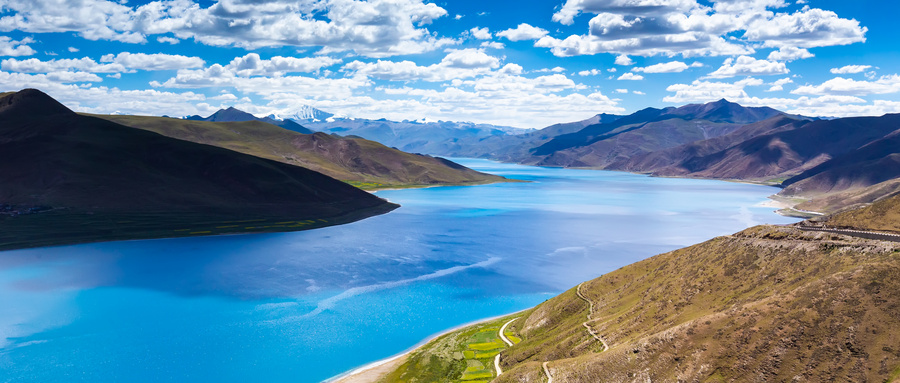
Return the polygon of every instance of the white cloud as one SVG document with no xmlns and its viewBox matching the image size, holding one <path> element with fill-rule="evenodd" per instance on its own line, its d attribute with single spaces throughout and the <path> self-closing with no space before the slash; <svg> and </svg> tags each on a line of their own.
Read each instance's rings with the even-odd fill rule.
<svg viewBox="0 0 900 383">
<path fill-rule="evenodd" d="M 697 33 L 688 33 L 679 35 L 656 35 L 639 38 L 614 39 L 610 40 L 595 36 L 572 35 L 563 40 L 548 36 L 543 37 L 535 43 L 535 47 L 549 48 L 554 55 L 561 57 L 607 53 L 624 54 L 645 56 L 664 55 L 671 56 L 679 54 L 684 57 L 749 54 L 755 51 L 751 48 L 731 43 L 720 37 Z"/>
<path fill-rule="evenodd" d="M 777 50 L 773 51 L 768 55 L 767 59 L 774 61 L 792 61 L 800 59 L 805 59 L 814 57 L 815 56 L 806 49 L 799 48 L 793 47 L 782 47 Z"/>
<path fill-rule="evenodd" d="M 486 42 L 482 42 L 481 47 L 485 48 L 500 49 L 504 49 L 505 47 L 506 46 L 502 43 L 496 42 L 492 42 L 484 41 Z"/>
<path fill-rule="evenodd" d="M 617 80 L 643 80 L 644 78 L 643 76 L 634 74 L 635 73 L 627 72 L 618 77 Z"/>
<path fill-rule="evenodd" d="M 102 56 L 100 61 L 107 63 L 116 63 L 133 70 L 146 70 L 150 71 L 171 70 L 202 67 L 206 63 L 202 58 L 177 55 L 173 55 L 160 53 L 152 54 L 123 52 L 116 55 L 110 54 Z"/>
<path fill-rule="evenodd" d="M 162 36 L 157 38 L 157 41 L 161 43 L 166 43 L 174 45 L 174 44 L 178 44 L 180 41 L 178 39 L 166 36 Z"/>
<path fill-rule="evenodd" d="M 75 53 L 81 51 L 77 48 L 73 47 L 68 47 L 68 51 L 72 53 Z"/>
<path fill-rule="evenodd" d="M 547 35 L 549 32 L 544 29 L 532 26 L 526 23 L 521 23 L 514 29 L 510 29 L 496 33 L 497 36 L 504 37 L 511 41 L 530 40 L 534 40 L 539 39 Z"/>
<path fill-rule="evenodd" d="M 603 74 L 602 70 L 596 69 L 592 69 L 590 70 L 580 71 L 579 70 L 578 75 L 583 76 L 594 76 L 598 75 Z"/>
<path fill-rule="evenodd" d="M 631 58 L 626 55 L 618 55 L 615 59 L 615 63 L 616 65 L 629 66 L 634 64 L 634 62 Z"/>
<path fill-rule="evenodd" d="M 477 39 L 482 40 L 488 40 L 492 38 L 493 37 L 488 28 L 482 28 L 474 27 L 469 30 L 471 36 Z"/>
<path fill-rule="evenodd" d="M 148 54 L 123 52 L 116 55 L 109 54 L 102 56 L 99 63 L 87 57 L 79 59 L 59 59 L 44 61 L 34 58 L 22 60 L 12 59 L 7 59 L 0 62 L 0 70 L 28 73 L 44 73 L 74 70 L 93 73 L 113 73 L 140 70 L 171 70 L 204 66 L 204 61 L 198 57 L 190 57 L 178 55 L 158 54 Z"/>
<path fill-rule="evenodd" d="M 11 56 L 15 57 L 20 56 L 27 56 L 35 54 L 37 52 L 27 44 L 33 43 L 35 41 L 29 37 L 18 41 L 14 40 L 7 36 L 0 36 L 0 56 Z"/>
<path fill-rule="evenodd" d="M 276 56 L 267 60 L 261 59 L 257 53 L 250 53 L 241 57 L 237 57 L 223 68 L 234 73 L 238 76 L 248 77 L 251 76 L 279 76 L 289 73 L 312 73 L 324 67 L 327 67 L 341 62 L 341 59 L 336 59 L 326 56 L 317 56 L 300 58 Z"/>
<path fill-rule="evenodd" d="M 536 46 L 548 48 L 557 56 L 591 55 L 601 53 L 626 54 L 649 56 L 658 55 L 691 57 L 696 56 L 746 55 L 754 53 L 756 47 L 804 48 L 847 44 L 865 41 L 866 28 L 860 26 L 856 20 L 839 18 L 834 12 L 806 7 L 793 13 L 776 13 L 771 10 L 789 6 L 784 0 L 716 0 L 711 6 L 701 5 L 697 0 L 567 0 L 552 19 L 565 25 L 573 25 L 577 16 L 583 13 L 595 15 L 588 21 L 589 33 L 585 35 L 573 35 L 563 38 L 547 36 L 539 40 Z"/>
<path fill-rule="evenodd" d="M 647 93 L 643 93 L 645 92 L 635 90 L 635 91 L 631 92 L 634 94 L 640 95 L 644 95 Z"/>
<path fill-rule="evenodd" d="M 93 73 L 114 73 L 127 71 L 126 67 L 119 63 L 110 63 L 102 64 L 98 63 L 92 59 L 86 57 L 79 59 L 60 59 L 44 61 L 34 58 L 21 60 L 13 59 L 6 59 L 0 62 L 0 70 L 27 73 L 44 73 L 74 70 Z"/>
<path fill-rule="evenodd" d="M 749 23 L 743 37 L 753 41 L 763 41 L 767 46 L 778 47 L 791 47 L 804 48 L 843 45 L 865 41 L 866 27 L 861 27 L 856 19 L 841 19 L 835 12 L 818 9 L 807 9 L 790 14 L 784 13 L 777 14 L 773 17 L 759 18 L 755 19 Z"/>
<path fill-rule="evenodd" d="M 548 73 L 546 72 L 560 73 L 565 71 L 565 68 L 557 66 L 558 67 L 548 68 L 543 68 L 535 71 L 535 72 Z"/>
<path fill-rule="evenodd" d="M 788 78 L 783 78 L 771 83 L 772 86 L 766 91 L 770 92 L 779 91 L 783 91 L 783 86 L 789 83 L 793 83 L 792 79 Z"/>
<path fill-rule="evenodd" d="M 849 65 L 838 68 L 831 68 L 830 71 L 833 74 L 852 74 L 864 72 L 872 67 L 871 65 Z"/>
<path fill-rule="evenodd" d="M 421 66 L 411 61 L 404 61 L 398 62 L 382 60 L 372 63 L 366 63 L 359 61 L 354 61 L 345 65 L 343 70 L 384 80 L 401 81 L 407 81 L 420 80 L 434 82 L 440 82 L 460 78 L 467 78 L 487 73 L 500 66 L 500 59 L 486 54 L 482 49 L 471 49 L 452 50 L 439 63 L 428 66 Z"/>
<path fill-rule="evenodd" d="M 34 33 L 57 32 L 75 32 L 88 40 L 112 40 L 130 43 L 144 43 L 147 36 L 172 33 L 179 39 L 190 39 L 208 45 L 250 48 L 286 46 L 321 47 L 323 52 L 354 51 L 362 55 L 377 57 L 426 52 L 455 43 L 450 39 L 438 39 L 423 26 L 448 13 L 442 7 L 419 0 L 335 0 L 305 1 L 269 0 L 262 2 L 254 0 L 221 0 L 205 8 L 189 0 L 152 1 L 138 6 L 108 0 L 82 0 L 75 2 L 56 0 L 4 0 L 4 9 L 8 11 L 0 19 L 0 31 L 17 30 Z"/>
<path fill-rule="evenodd" d="M 896 93 L 900 92 L 900 75 L 894 74 L 895 75 L 884 76 L 874 81 L 859 81 L 847 78 L 837 77 L 826 81 L 819 85 L 807 85 L 801 86 L 791 92 L 792 94 L 811 95 L 838 95 L 863 96 L 873 94 L 883 94 Z"/>
<path fill-rule="evenodd" d="M 785 74 L 789 72 L 784 63 L 780 62 L 775 62 L 758 59 L 748 56 L 741 56 L 736 59 L 729 58 L 725 60 L 722 66 L 706 76 L 712 78 L 723 78 L 739 76 L 764 75 L 770 75 Z"/>
<path fill-rule="evenodd" d="M 677 61 L 670 62 L 652 65 L 645 67 L 637 67 L 630 69 L 635 72 L 652 73 L 679 73 L 689 68 L 689 66 L 683 62 Z"/>
<path fill-rule="evenodd" d="M 724 98 L 730 100 L 742 100 L 750 98 L 744 89 L 748 86 L 758 86 L 763 84 L 762 80 L 751 77 L 732 83 L 695 80 L 690 84 L 673 84 L 665 89 L 670 92 L 675 92 L 675 95 L 668 96 L 663 99 L 664 102 L 675 103 L 706 102 L 718 100 Z"/>
<path fill-rule="evenodd" d="M 616 93 L 618 93 L 623 94 L 628 93 L 628 89 L 615 89 Z"/>
<path fill-rule="evenodd" d="M 502 74 L 506 74 L 517 75 L 523 73 L 523 67 L 517 64 L 513 63 L 511 63 L 504 65 L 498 72 Z"/>
</svg>

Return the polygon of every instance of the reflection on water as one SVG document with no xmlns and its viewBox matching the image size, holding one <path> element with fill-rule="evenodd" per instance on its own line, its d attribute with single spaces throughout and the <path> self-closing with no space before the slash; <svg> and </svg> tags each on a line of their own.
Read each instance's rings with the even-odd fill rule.
<svg viewBox="0 0 900 383">
<path fill-rule="evenodd" d="M 760 223 L 794 222 L 756 205 L 775 189 L 759 186 L 698 180 L 661 179 L 623 173 L 535 168 L 464 159 L 466 166 L 532 182 L 377 192 L 403 207 L 389 214 L 350 224 L 305 232 L 118 242 L 3 252 L 0 258 L 0 374 L 12 381 L 285 381 L 316 382 L 362 364 L 400 352 L 432 333 L 473 320 L 528 308 L 582 281 L 646 257 Z"/>
</svg>

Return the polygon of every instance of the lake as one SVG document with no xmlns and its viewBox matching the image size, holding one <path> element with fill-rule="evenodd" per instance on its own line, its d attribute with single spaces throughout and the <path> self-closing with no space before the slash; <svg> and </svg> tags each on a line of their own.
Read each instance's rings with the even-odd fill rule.
<svg viewBox="0 0 900 383">
<path fill-rule="evenodd" d="M 7 382 L 318 382 L 367 363 L 402 352 L 435 333 L 467 322 L 526 309 L 582 282 L 647 257 L 763 223 L 789 224 L 798 220 L 780 216 L 761 204 L 777 188 L 715 181 L 661 178 L 617 172 L 530 167 L 458 158 L 465 166 L 530 182 L 475 186 L 379 191 L 377 195 L 403 205 L 392 213 L 345 225 L 302 232 L 114 242 L 0 252 L 0 381 Z"/>
</svg>

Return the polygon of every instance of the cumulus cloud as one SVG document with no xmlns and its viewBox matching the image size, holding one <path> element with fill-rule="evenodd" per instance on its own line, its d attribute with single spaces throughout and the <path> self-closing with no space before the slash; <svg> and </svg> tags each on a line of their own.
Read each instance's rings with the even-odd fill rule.
<svg viewBox="0 0 900 383">
<path fill-rule="evenodd" d="M 82 0 L 75 2 L 56 0 L 6 0 L 3 8 L 8 11 L 0 18 L 0 31 L 17 30 L 36 33 L 55 32 L 75 32 L 88 40 L 111 40 L 132 43 L 146 43 L 147 36 L 172 33 L 179 39 L 192 39 L 206 45 L 251 48 L 285 46 L 322 47 L 323 52 L 354 51 L 362 55 L 377 57 L 426 52 L 455 43 L 450 39 L 438 39 L 424 27 L 436 19 L 447 15 L 446 10 L 434 4 L 416 0 L 333 0 L 307 1 L 269 0 L 262 2 L 255 0 L 220 0 L 205 8 L 190 0 L 151 1 L 134 7 L 124 2 L 104 0 Z"/>
<path fill-rule="evenodd" d="M 739 76 L 764 75 L 770 75 L 785 74 L 789 72 L 784 63 L 780 62 L 774 62 L 755 58 L 748 56 L 741 56 L 736 59 L 729 58 L 725 60 L 722 66 L 706 76 L 712 78 L 723 78 Z"/>
<path fill-rule="evenodd" d="M 504 49 L 505 47 L 506 46 L 502 43 L 496 42 L 492 42 L 484 41 L 486 42 L 482 42 L 481 47 L 485 48 L 500 49 Z"/>
<path fill-rule="evenodd" d="M 322 68 L 330 66 L 341 62 L 341 60 L 325 56 L 317 56 L 300 58 L 276 56 L 266 60 L 262 59 L 257 53 L 250 53 L 244 56 L 235 58 L 223 68 L 239 76 L 247 77 L 252 76 L 281 76 L 287 73 L 311 73 L 317 71 Z"/>
<path fill-rule="evenodd" d="M 670 92 L 675 92 L 675 95 L 668 96 L 663 99 L 664 102 L 677 103 L 704 102 L 718 100 L 724 98 L 730 100 L 748 99 L 749 96 L 744 89 L 749 86 L 758 86 L 763 84 L 762 80 L 750 77 L 733 83 L 696 80 L 689 84 L 672 84 L 665 89 Z"/>
<path fill-rule="evenodd" d="M 583 76 L 594 76 L 598 75 L 603 74 L 603 71 L 598 69 L 592 69 L 590 70 L 580 71 L 579 70 L 578 75 Z"/>
<path fill-rule="evenodd" d="M 838 95 L 863 96 L 873 94 L 883 94 L 896 93 L 900 92 L 900 75 L 895 74 L 882 77 L 873 81 L 859 81 L 846 78 L 838 77 L 828 80 L 821 84 L 817 85 L 807 85 L 801 86 L 791 92 L 792 94 L 809 95 Z"/>
<path fill-rule="evenodd" d="M 865 71 L 873 67 L 870 65 L 848 65 L 838 68 L 831 68 L 830 71 L 833 74 L 851 74 L 860 73 Z"/>
<path fill-rule="evenodd" d="M 629 66 L 634 64 L 634 62 L 631 58 L 626 55 L 620 55 L 615 58 L 615 62 L 614 62 L 616 65 Z"/>
<path fill-rule="evenodd" d="M 418 80 L 434 82 L 448 81 L 457 78 L 467 78 L 486 73 L 500 66 L 500 59 L 496 57 L 486 54 L 482 49 L 451 50 L 439 63 L 426 66 L 421 66 L 411 61 L 402 61 L 398 62 L 385 60 L 369 63 L 354 61 L 345 65 L 343 70 L 383 80 L 400 81 L 413 81 Z"/>
<path fill-rule="evenodd" d="M 808 9 L 789 14 L 777 14 L 773 17 L 756 19 L 749 23 L 743 37 L 749 40 L 764 42 L 767 46 L 778 47 L 790 47 L 805 48 L 842 45 L 865 41 L 866 27 L 861 27 L 858 21 L 854 19 L 841 19 L 835 12 L 818 9 Z"/>
<path fill-rule="evenodd" d="M 108 63 L 102 64 L 97 62 L 92 59 L 86 57 L 79 59 L 60 59 L 44 61 L 34 58 L 21 60 L 13 59 L 6 59 L 0 62 L 0 70 L 25 73 L 45 73 L 63 71 L 80 71 L 94 73 L 114 73 L 127 71 L 126 67 L 119 63 Z"/>
<path fill-rule="evenodd" d="M 192 57 L 179 55 L 161 54 L 163 53 L 152 54 L 123 52 L 115 55 L 108 54 L 101 57 L 100 61 L 106 63 L 116 63 L 130 69 L 137 70 L 159 71 L 160 70 L 172 70 L 201 67 L 205 65 L 205 61 L 198 57 Z"/>
<path fill-rule="evenodd" d="M 643 80 L 644 78 L 643 76 L 634 74 L 635 73 L 627 72 L 618 77 L 617 80 Z"/>
<path fill-rule="evenodd" d="M 7 36 L 0 36 L 0 56 L 11 56 L 15 57 L 20 56 L 27 56 L 35 54 L 37 52 L 26 44 L 34 43 L 34 40 L 30 38 L 26 38 L 18 41 L 14 40 Z"/>
<path fill-rule="evenodd" d="M 102 56 L 99 63 L 91 58 L 86 57 L 78 59 L 60 59 L 45 61 L 33 58 L 23 60 L 7 59 L 0 62 L 0 69 L 11 71 L 27 73 L 46 73 L 58 71 L 69 71 L 74 70 L 93 73 L 107 73 L 126 72 L 138 70 L 170 70 L 199 67 L 203 66 L 205 62 L 198 57 L 191 57 L 178 55 L 158 54 L 148 54 L 123 52 L 116 55 L 110 54 Z"/>
<path fill-rule="evenodd" d="M 768 92 L 781 91 L 783 90 L 783 86 L 789 83 L 793 83 L 792 79 L 788 78 L 784 78 L 776 81 L 772 83 L 770 88 L 767 90 Z"/>
<path fill-rule="evenodd" d="M 637 67 L 630 69 L 635 72 L 652 73 L 680 73 L 689 68 L 689 66 L 683 62 L 677 61 L 671 61 L 673 62 L 661 63 L 644 67 Z M 690 65 L 696 67 L 698 63 Z"/>
<path fill-rule="evenodd" d="M 768 55 L 767 59 L 774 61 L 792 61 L 800 59 L 805 59 L 814 57 L 815 56 L 806 49 L 793 47 L 782 47 L 777 50 L 773 51 Z"/>
<path fill-rule="evenodd" d="M 504 37 L 511 41 L 530 40 L 534 40 L 539 39 L 547 35 L 549 32 L 541 28 L 532 26 L 526 23 L 523 23 L 518 25 L 516 29 L 510 29 L 503 31 L 497 33 L 497 36 Z"/>
<path fill-rule="evenodd" d="M 493 37 L 488 28 L 482 28 L 474 27 L 469 30 L 469 34 L 476 39 L 483 40 L 488 40 Z"/>
<path fill-rule="evenodd" d="M 866 28 L 859 25 L 857 20 L 839 18 L 834 12 L 806 7 L 793 13 L 775 13 L 770 10 L 786 7 L 787 3 L 782 0 L 717 0 L 710 7 L 695 0 L 568 0 L 553 16 L 553 20 L 566 25 L 573 25 L 580 14 L 594 14 L 588 22 L 588 33 L 584 35 L 573 35 L 563 38 L 544 36 L 535 45 L 549 49 L 557 56 L 591 55 L 601 53 L 626 54 L 648 56 L 658 55 L 691 57 L 696 56 L 747 55 L 755 52 L 755 47 L 800 48 L 841 45 L 865 41 Z"/>
</svg>

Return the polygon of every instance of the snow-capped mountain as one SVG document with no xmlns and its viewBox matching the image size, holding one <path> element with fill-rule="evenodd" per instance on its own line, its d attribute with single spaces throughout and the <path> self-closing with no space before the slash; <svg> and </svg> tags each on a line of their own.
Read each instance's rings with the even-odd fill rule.
<svg viewBox="0 0 900 383">
<path fill-rule="evenodd" d="M 271 118 L 278 119 L 290 119 L 300 123 L 311 121 L 324 121 L 334 116 L 334 114 L 320 110 L 308 105 L 304 105 L 297 109 L 292 113 L 275 115 Z"/>
</svg>

